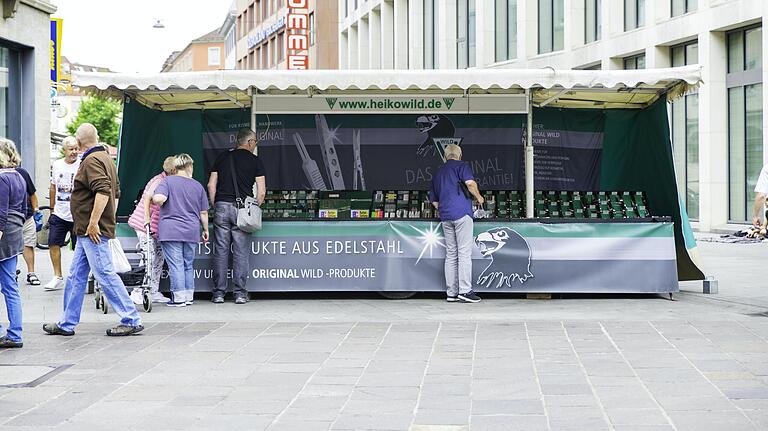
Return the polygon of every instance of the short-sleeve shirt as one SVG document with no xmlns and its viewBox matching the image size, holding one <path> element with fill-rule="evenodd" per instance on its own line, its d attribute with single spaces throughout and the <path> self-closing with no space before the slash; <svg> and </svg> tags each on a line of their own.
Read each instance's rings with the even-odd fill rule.
<svg viewBox="0 0 768 431">
<path fill-rule="evenodd" d="M 52 174 L 51 183 L 54 187 L 56 191 L 55 198 L 55 204 L 53 212 L 56 216 L 66 221 L 72 222 L 73 220 L 70 207 L 71 195 L 74 184 L 74 179 L 80 164 L 79 158 L 73 163 L 68 163 L 63 159 L 57 160 L 52 167 Z"/>
<path fill-rule="evenodd" d="M 763 167 L 758 178 L 756 186 L 753 192 L 768 194 L 768 164 L 763 166 Z"/>
<path fill-rule="evenodd" d="M 193 179 L 177 175 L 173 175 L 165 178 L 157 187 L 154 192 L 168 197 L 161 207 L 158 228 L 158 237 L 160 241 L 200 242 L 200 213 L 208 210 L 208 201 L 206 193 L 201 184 Z"/>
<path fill-rule="evenodd" d="M 472 216 L 472 202 L 464 193 L 459 183 L 474 179 L 472 171 L 468 163 L 456 160 L 447 160 L 438 170 L 433 177 L 430 193 L 430 198 L 432 202 L 437 202 L 438 206 L 439 216 L 442 221 L 454 221 L 460 219 L 466 215 Z"/>
<path fill-rule="evenodd" d="M 34 210 L 32 205 L 31 198 L 36 192 L 36 188 L 32 179 L 29 173 L 23 168 L 19 167 L 15 169 L 22 175 L 25 182 L 28 198 L 24 210 L 26 220 L 34 214 Z"/>
<path fill-rule="evenodd" d="M 227 202 L 234 203 L 236 199 L 236 195 L 233 184 L 231 166 L 229 161 L 231 156 L 234 163 L 236 173 L 236 179 L 240 196 L 243 200 L 247 197 L 253 197 L 253 187 L 256 177 L 265 176 L 265 168 L 260 158 L 247 150 L 238 148 L 234 150 L 223 152 L 216 160 L 210 172 L 217 172 L 217 186 L 215 198 L 215 202 Z"/>
</svg>

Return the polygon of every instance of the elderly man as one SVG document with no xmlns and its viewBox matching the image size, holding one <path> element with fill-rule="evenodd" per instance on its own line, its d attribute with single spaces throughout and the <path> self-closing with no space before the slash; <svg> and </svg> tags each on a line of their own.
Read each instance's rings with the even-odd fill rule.
<svg viewBox="0 0 768 431">
<path fill-rule="evenodd" d="M 479 191 L 469 164 L 461 161 L 462 151 L 458 145 L 451 144 L 446 146 L 444 152 L 446 160 L 433 177 L 430 193 L 430 198 L 433 205 L 438 210 L 444 233 L 446 250 L 445 273 L 447 289 L 447 302 L 460 302 L 475 303 L 481 300 L 472 290 L 472 263 L 471 258 L 473 243 L 473 221 L 472 200 L 465 194 L 464 185 L 481 206 L 484 200 Z"/>
<path fill-rule="evenodd" d="M 762 226 L 761 218 L 765 211 L 766 197 L 768 194 L 768 164 L 763 166 L 763 167 L 759 175 L 756 186 L 754 190 L 755 194 L 755 198 L 752 221 L 754 227 L 759 228 Z"/>
<path fill-rule="evenodd" d="M 66 137 L 62 144 L 63 157 L 53 163 L 49 196 L 53 211 L 48 221 L 50 228 L 48 241 L 50 257 L 54 271 L 54 277 L 44 287 L 47 291 L 57 290 L 65 287 L 61 265 L 61 247 L 65 245 L 68 233 L 72 241 L 76 241 L 73 231 L 74 224 L 70 208 L 70 202 L 75 176 L 80 164 L 77 141 L 74 137 Z"/>
<path fill-rule="evenodd" d="M 257 143 L 257 136 L 252 130 L 245 128 L 239 130 L 237 137 L 237 147 L 220 155 L 216 160 L 211 171 L 208 184 L 209 199 L 215 209 L 214 220 L 214 245 L 213 256 L 214 284 L 212 302 L 222 304 L 227 289 L 230 249 L 233 253 L 232 265 L 233 273 L 233 285 L 234 300 L 237 305 L 247 303 L 248 296 L 245 286 L 246 278 L 249 267 L 250 234 L 237 228 L 237 209 L 236 202 L 238 195 L 242 201 L 247 197 L 253 197 L 253 185 L 257 184 L 257 194 L 256 199 L 259 204 L 263 202 L 266 190 L 265 181 L 265 169 L 261 160 L 254 153 Z"/>
<path fill-rule="evenodd" d="M 112 308 L 121 318 L 121 324 L 106 331 L 108 336 L 124 336 L 136 334 L 144 329 L 137 311 L 126 290 L 124 285 L 113 269 L 108 241 L 115 237 L 116 215 L 116 200 L 120 194 L 116 168 L 106 149 L 99 144 L 97 130 L 92 124 L 84 123 L 76 131 L 76 138 L 80 149 L 83 153 L 78 171 L 74 179 L 70 204 L 77 241 L 68 277 L 64 288 L 64 313 L 58 322 L 43 325 L 43 329 L 47 334 L 68 336 L 75 335 L 75 328 L 79 321 L 89 272 L 93 272 Z"/>
</svg>

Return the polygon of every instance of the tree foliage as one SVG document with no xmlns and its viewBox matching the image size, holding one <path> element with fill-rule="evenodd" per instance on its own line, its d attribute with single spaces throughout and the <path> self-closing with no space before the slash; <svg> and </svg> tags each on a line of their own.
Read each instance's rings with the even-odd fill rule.
<svg viewBox="0 0 768 431">
<path fill-rule="evenodd" d="M 67 129 L 70 134 L 74 135 L 78 127 L 83 123 L 91 123 L 96 127 L 101 141 L 114 146 L 118 145 L 119 126 L 118 117 L 122 111 L 122 104 L 118 101 L 94 96 L 90 96 L 82 101 L 77 116 L 71 123 L 67 124 Z"/>
</svg>

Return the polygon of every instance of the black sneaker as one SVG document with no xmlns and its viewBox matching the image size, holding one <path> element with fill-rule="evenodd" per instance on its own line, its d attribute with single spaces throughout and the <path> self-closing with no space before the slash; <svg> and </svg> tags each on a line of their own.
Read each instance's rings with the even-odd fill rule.
<svg viewBox="0 0 768 431">
<path fill-rule="evenodd" d="M 219 304 L 224 303 L 224 295 L 220 295 L 214 294 L 211 301 L 216 304 Z"/>
<path fill-rule="evenodd" d="M 75 335 L 75 331 L 68 331 L 61 328 L 55 323 L 49 324 L 43 324 L 43 331 L 50 335 L 54 335 L 71 336 Z"/>
<path fill-rule="evenodd" d="M 459 298 L 457 294 L 457 296 L 452 296 L 448 295 L 446 298 L 446 301 L 449 302 L 459 302 Z"/>
<path fill-rule="evenodd" d="M 459 293 L 458 298 L 461 302 L 472 303 L 476 303 L 481 301 L 481 298 L 474 293 L 474 291 L 470 290 L 469 292 L 463 294 Z"/>
<path fill-rule="evenodd" d="M 127 336 L 136 334 L 140 332 L 144 329 L 144 325 L 130 326 L 121 324 L 115 327 L 106 330 L 106 334 L 109 336 Z"/>
<path fill-rule="evenodd" d="M 0 349 L 9 348 L 22 348 L 23 346 L 23 342 L 17 342 L 10 339 L 6 337 L 0 337 Z"/>
</svg>

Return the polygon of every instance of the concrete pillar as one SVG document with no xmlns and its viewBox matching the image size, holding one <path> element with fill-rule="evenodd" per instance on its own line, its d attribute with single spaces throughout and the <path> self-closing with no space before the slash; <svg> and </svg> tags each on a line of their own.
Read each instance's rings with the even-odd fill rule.
<svg viewBox="0 0 768 431">
<path fill-rule="evenodd" d="M 566 31 L 565 36 L 564 46 L 566 50 L 577 48 L 585 44 L 585 26 L 586 10 L 584 1 L 565 0 L 565 11 L 566 15 L 565 30 Z"/>
<path fill-rule="evenodd" d="M 728 179 L 727 92 L 725 80 L 727 67 L 727 53 L 725 32 L 702 31 L 698 36 L 699 62 L 709 66 L 702 69 L 702 79 L 706 84 L 699 89 L 699 145 L 700 213 L 699 230 L 706 231 L 725 225 L 728 220 Z"/>
<path fill-rule="evenodd" d="M 349 69 L 349 55 L 348 36 L 348 32 L 346 31 L 341 34 L 339 40 L 340 44 L 338 53 L 339 59 L 339 69 Z"/>
<path fill-rule="evenodd" d="M 456 0 L 447 0 L 437 3 L 438 17 L 438 41 L 436 49 L 438 49 L 438 58 L 439 68 L 444 69 L 457 69 L 457 46 L 456 42 L 457 36 L 457 30 L 456 25 L 457 15 L 456 11 L 457 5 Z"/>
<path fill-rule="evenodd" d="M 517 6 L 518 8 L 518 58 L 522 61 L 527 61 L 532 57 L 538 55 L 538 20 L 537 2 L 519 1 Z"/>
<path fill-rule="evenodd" d="M 358 21 L 358 59 L 359 57 L 358 66 L 359 69 L 370 69 L 369 56 L 369 21 L 367 15 Z"/>
<path fill-rule="evenodd" d="M 368 46 L 370 51 L 369 56 L 371 69 L 381 69 L 382 66 L 381 61 L 381 46 L 382 40 L 381 17 L 380 7 L 372 10 L 369 16 L 369 44 Z"/>
<path fill-rule="evenodd" d="M 394 54 L 394 38 L 395 34 L 394 23 L 394 6 L 392 2 L 387 0 L 383 0 L 381 4 L 381 41 L 381 65 L 382 69 L 392 69 L 395 67 Z"/>
<path fill-rule="evenodd" d="M 349 52 L 348 67 L 350 69 L 359 69 L 358 41 L 358 27 L 356 24 L 349 27 L 348 34 L 349 34 L 348 41 Z"/>
<path fill-rule="evenodd" d="M 484 1 L 480 0 L 475 2 L 476 26 L 476 67 L 483 67 L 495 63 L 495 1 Z"/>
<path fill-rule="evenodd" d="M 408 63 L 410 69 L 423 69 L 424 65 L 424 17 L 423 2 L 419 1 L 411 1 L 409 4 L 409 37 L 407 42 L 408 46 Z"/>
<path fill-rule="evenodd" d="M 395 69 L 408 69 L 409 51 L 408 45 L 411 38 L 409 31 L 409 19 L 408 0 L 394 0 L 394 47 Z"/>
</svg>

